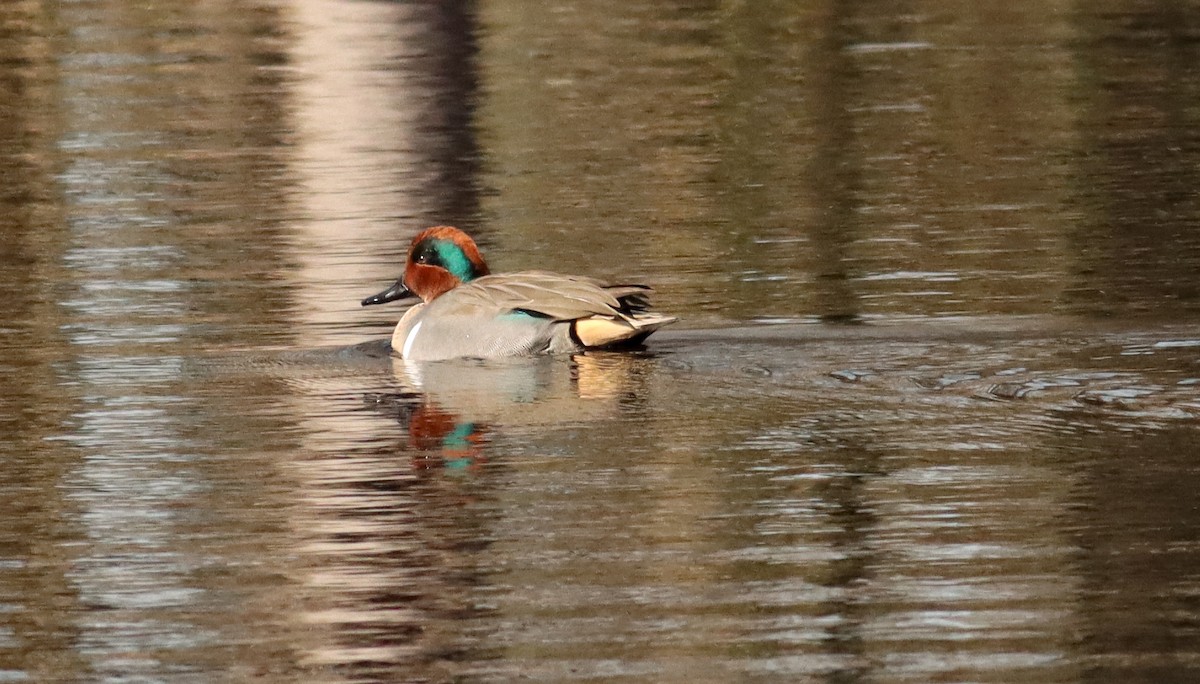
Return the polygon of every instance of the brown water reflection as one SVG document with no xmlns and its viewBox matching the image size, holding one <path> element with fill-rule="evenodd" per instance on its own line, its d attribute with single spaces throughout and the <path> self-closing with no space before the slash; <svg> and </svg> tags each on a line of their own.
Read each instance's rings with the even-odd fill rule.
<svg viewBox="0 0 1200 684">
<path fill-rule="evenodd" d="M 58 4 L 0 3 L 0 291 L 6 304 L 0 362 L 0 679 L 18 681 L 828 681 L 1194 681 L 1197 677 L 1196 450 L 1200 395 L 1196 182 L 1200 15 L 1192 8 L 1133 2 L 965 7 L 943 3 L 404 3 L 321 0 Z M 544 267 L 653 282 L 660 307 L 684 319 L 641 352 L 515 362 L 411 365 L 387 357 L 380 344 L 399 311 L 357 308 L 360 298 L 395 276 L 408 236 L 443 221 L 472 229 L 497 270 Z"/>
</svg>

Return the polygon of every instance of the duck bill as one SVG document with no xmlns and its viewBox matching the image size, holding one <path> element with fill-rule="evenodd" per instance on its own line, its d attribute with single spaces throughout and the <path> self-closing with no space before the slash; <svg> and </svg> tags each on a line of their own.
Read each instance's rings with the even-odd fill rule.
<svg viewBox="0 0 1200 684">
<path fill-rule="evenodd" d="M 411 298 L 416 297 L 404 284 L 402 278 L 385 290 L 362 300 L 361 305 L 364 306 L 386 303 L 402 299 Z"/>
</svg>

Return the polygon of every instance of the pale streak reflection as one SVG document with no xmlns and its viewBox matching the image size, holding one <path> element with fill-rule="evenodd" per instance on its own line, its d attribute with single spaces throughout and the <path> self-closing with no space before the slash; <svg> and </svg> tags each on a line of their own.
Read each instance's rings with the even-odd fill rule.
<svg viewBox="0 0 1200 684">
<path fill-rule="evenodd" d="M 297 180 L 291 293 L 298 346 L 310 348 L 351 341 L 335 334 L 356 311 L 361 275 L 383 283 L 396 274 L 382 263 L 364 267 L 360 257 L 399 239 L 394 217 L 413 214 L 416 190 L 407 171 L 418 163 L 405 139 L 412 135 L 422 93 L 411 72 L 388 64 L 419 48 L 405 31 L 412 9 L 400 3 L 300 1 L 290 5 L 294 37 L 289 58 L 296 79 L 290 91 L 295 140 L 291 172 Z M 387 434 L 387 423 L 376 415 L 333 408 L 334 397 L 362 396 L 361 376 L 312 379 L 289 395 L 301 424 L 304 456 L 287 465 L 297 488 L 293 523 L 298 552 L 306 559 L 301 580 L 307 591 L 298 621 L 327 632 L 298 656 L 309 666 L 396 662 L 412 656 L 419 647 L 387 636 L 421 630 L 422 605 L 388 596 L 399 588 L 421 586 L 426 541 L 416 513 L 423 506 L 410 476 L 395 462 L 362 443 L 362 435 Z"/>
<path fill-rule="evenodd" d="M 303 432 L 302 454 L 286 466 L 297 488 L 292 523 L 301 565 L 305 597 L 296 620 L 319 634 L 298 657 L 306 666 L 334 666 L 349 679 L 402 671 L 440 681 L 453 665 L 448 655 L 466 649 L 463 622 L 478 616 L 471 592 L 480 582 L 479 551 L 488 545 L 487 473 L 470 478 L 443 477 L 447 469 L 481 464 L 488 430 L 504 422 L 505 407 L 519 406 L 521 415 L 541 405 L 552 419 L 592 419 L 591 399 L 579 397 L 578 366 L 561 359 L 539 369 L 500 369 L 488 376 L 497 380 L 465 394 L 453 368 L 395 369 L 381 358 L 377 375 L 333 373 L 306 379 L 290 395 Z M 297 182 L 291 293 L 298 348 L 356 343 L 366 337 L 346 324 L 362 314 L 356 302 L 394 277 L 404 243 L 419 216 L 436 215 L 436 197 L 428 192 L 429 173 L 455 154 L 430 144 L 430 121 L 443 83 L 420 62 L 420 55 L 439 48 L 435 11 L 399 3 L 349 3 L 314 0 L 293 6 L 292 97 L 295 143 L 292 173 Z"/>
<path fill-rule="evenodd" d="M 140 161 L 150 144 L 142 126 L 157 122 L 130 121 L 126 101 L 151 89 L 139 70 L 147 61 L 120 42 L 124 17 L 108 15 L 108 22 L 77 33 L 91 37 L 78 43 L 74 54 L 59 63 L 63 80 L 74 84 L 61 101 L 64 123 L 58 146 L 73 155 L 55 180 L 68 202 L 65 212 L 70 245 L 62 259 L 79 285 L 64 301 L 74 318 L 60 330 L 71 346 L 73 359 L 68 368 L 83 404 L 72 416 L 73 431 L 61 440 L 78 448 L 81 457 L 60 485 L 76 508 L 89 543 L 72 556 L 67 574 L 80 604 L 104 609 L 80 612 L 74 623 L 77 645 L 87 656 L 87 667 L 103 677 L 121 671 L 130 678 L 155 672 L 161 663 L 158 658 L 138 657 L 140 653 L 202 647 L 216 639 L 219 631 L 207 628 L 180 610 L 196 604 L 203 592 L 190 582 L 193 570 L 204 562 L 203 554 L 182 553 L 171 545 L 181 523 L 179 512 L 200 487 L 191 455 L 176 419 L 187 399 L 172 395 L 167 387 L 180 376 L 182 358 L 157 352 L 156 346 L 178 341 L 184 326 L 159 321 L 181 312 L 183 285 L 172 276 L 181 251 L 169 243 L 161 203 L 167 176 L 161 165 Z M 63 22 L 87 24 L 90 17 L 66 11 Z M 152 619 L 146 610 L 164 611 Z"/>
<path fill-rule="evenodd" d="M 417 70 L 396 67 L 426 49 L 414 7 L 400 3 L 303 0 L 290 5 L 294 36 L 289 57 L 296 79 L 289 93 L 295 140 L 291 173 L 298 182 L 293 200 L 297 213 L 292 244 L 294 315 L 298 346 L 310 347 L 359 341 L 346 335 L 346 323 L 355 317 L 366 283 L 382 284 L 397 277 L 398 253 L 413 226 L 403 220 L 422 213 L 422 185 L 427 164 L 418 150 L 418 129 L 432 98 L 430 85 L 421 83 Z"/>
</svg>

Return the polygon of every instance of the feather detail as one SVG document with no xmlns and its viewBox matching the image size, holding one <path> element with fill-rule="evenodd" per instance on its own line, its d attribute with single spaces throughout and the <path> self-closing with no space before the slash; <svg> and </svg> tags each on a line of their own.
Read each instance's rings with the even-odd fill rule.
<svg viewBox="0 0 1200 684">
<path fill-rule="evenodd" d="M 646 309 L 648 288 L 640 285 L 606 286 L 591 278 L 563 275 L 541 271 L 527 271 L 516 273 L 485 276 L 459 286 L 452 291 L 453 297 L 439 299 L 444 314 L 481 315 L 495 316 L 515 311 L 521 311 L 560 321 L 567 321 L 594 316 L 603 316 L 631 320 Z"/>
<path fill-rule="evenodd" d="M 431 360 L 468 357 L 486 358 L 549 353 L 573 353 L 587 348 L 639 343 L 655 330 L 677 319 L 650 311 L 649 287 L 638 284 L 607 284 L 592 278 L 537 271 L 492 275 L 472 239 L 455 227 L 441 226 L 428 229 L 414 237 L 407 255 L 404 273 L 394 286 L 363 301 L 363 305 L 380 304 L 416 295 L 422 302 L 405 313 L 392 334 L 393 351 L 410 360 Z"/>
</svg>

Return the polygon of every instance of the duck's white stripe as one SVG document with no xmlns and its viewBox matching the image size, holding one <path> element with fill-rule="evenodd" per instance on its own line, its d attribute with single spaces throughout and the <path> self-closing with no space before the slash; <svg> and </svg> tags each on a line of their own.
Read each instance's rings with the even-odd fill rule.
<svg viewBox="0 0 1200 684">
<path fill-rule="evenodd" d="M 403 344 L 401 354 L 402 358 L 408 358 L 417 333 L 423 324 L 423 319 L 422 321 L 418 321 L 408 333 Z"/>
</svg>

